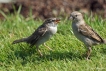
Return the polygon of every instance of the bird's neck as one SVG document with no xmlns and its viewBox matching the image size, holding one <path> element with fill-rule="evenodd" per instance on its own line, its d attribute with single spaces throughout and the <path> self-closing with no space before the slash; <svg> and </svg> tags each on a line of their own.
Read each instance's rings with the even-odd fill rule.
<svg viewBox="0 0 106 71">
<path fill-rule="evenodd" d="M 73 23 L 81 25 L 86 23 L 85 22 L 84 20 L 83 20 L 75 20 L 77 21 L 73 21 Z"/>
<path fill-rule="evenodd" d="M 57 27 L 57 24 L 51 23 L 53 24 L 47 24 L 48 27 Z"/>
</svg>

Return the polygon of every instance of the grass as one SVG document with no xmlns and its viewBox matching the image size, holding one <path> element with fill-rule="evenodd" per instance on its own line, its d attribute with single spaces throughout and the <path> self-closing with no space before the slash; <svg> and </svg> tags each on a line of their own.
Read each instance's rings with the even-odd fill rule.
<svg viewBox="0 0 106 71">
<path fill-rule="evenodd" d="M 22 43 L 14 45 L 10 44 L 16 39 L 18 39 L 20 38 L 29 36 L 32 32 L 33 33 L 36 28 L 43 23 L 43 21 L 39 19 L 37 20 L 33 20 L 30 16 L 28 20 L 27 20 L 18 14 L 14 15 L 5 16 L 7 20 L 1 20 L 0 23 L 0 71 L 106 71 L 106 45 L 101 45 L 93 46 L 93 50 L 91 55 L 91 59 L 87 61 L 86 59 L 85 61 L 84 53 L 86 52 L 86 48 L 84 46 L 81 42 L 77 40 L 73 34 L 71 27 L 71 21 L 65 19 L 64 18 L 58 26 L 58 31 L 46 44 L 52 48 L 54 50 L 52 51 L 49 50 L 43 46 L 40 46 L 40 50 L 41 50 L 44 56 L 42 57 L 40 57 L 38 53 L 36 51 L 36 47 L 30 48 L 29 49 L 29 45 L 25 43 Z M 106 38 L 106 24 L 105 20 L 102 19 L 97 16 L 93 17 L 92 16 L 88 18 L 88 16 L 85 16 L 85 21 L 92 27 L 104 38 Z"/>
</svg>

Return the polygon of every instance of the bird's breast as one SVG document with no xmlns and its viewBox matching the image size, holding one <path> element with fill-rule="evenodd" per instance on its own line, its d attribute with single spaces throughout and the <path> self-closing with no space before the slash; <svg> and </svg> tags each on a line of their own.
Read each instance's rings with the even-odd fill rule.
<svg viewBox="0 0 106 71">
<path fill-rule="evenodd" d="M 91 39 L 90 38 L 83 35 L 78 31 L 78 24 L 77 26 L 74 22 L 72 25 L 73 32 L 76 38 L 83 42 L 85 45 L 89 45 L 90 46 L 94 44 L 96 43 Z"/>
<path fill-rule="evenodd" d="M 55 34 L 57 31 L 57 27 L 55 26 L 56 27 L 51 26 L 53 27 L 49 27 L 49 31 L 53 34 Z"/>
<path fill-rule="evenodd" d="M 85 37 L 79 33 L 78 29 L 78 25 L 74 23 L 72 25 L 72 29 L 74 34 L 76 37 L 77 38 L 82 41 L 83 41 L 83 37 Z"/>
<path fill-rule="evenodd" d="M 72 27 L 73 33 L 78 33 L 78 28 L 77 24 L 74 24 L 73 22 Z"/>
</svg>

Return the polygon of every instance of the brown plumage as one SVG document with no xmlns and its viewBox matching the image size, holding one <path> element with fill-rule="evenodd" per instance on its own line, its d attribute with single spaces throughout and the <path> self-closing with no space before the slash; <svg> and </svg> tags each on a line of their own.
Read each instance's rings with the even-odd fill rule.
<svg viewBox="0 0 106 71">
<path fill-rule="evenodd" d="M 84 43 L 87 48 L 87 57 L 86 58 L 88 59 L 90 55 L 92 50 L 91 47 L 91 46 L 99 44 L 106 44 L 106 39 L 104 39 L 101 37 L 100 36 L 100 35 L 95 32 L 90 26 L 86 24 L 81 13 L 79 12 L 75 11 L 71 13 L 70 17 L 72 20 L 72 26 L 73 32 L 77 39 L 78 39 Z"/>
<path fill-rule="evenodd" d="M 37 28 L 37 30 L 35 30 L 35 31 L 31 36 L 24 38 L 23 38 L 13 41 L 13 44 L 20 43 L 20 42 L 24 42 L 29 43 L 32 48 L 34 46 L 34 44 L 42 57 L 42 54 L 40 50 L 39 51 L 39 46 L 42 44 L 44 44 L 44 46 L 45 46 L 50 49 L 49 47 L 45 45 L 44 43 L 50 39 L 57 31 L 57 25 L 60 20 L 61 19 L 54 18 L 50 18 L 46 20 L 45 21 L 42 25 Z"/>
<path fill-rule="evenodd" d="M 104 43 L 103 39 L 94 31 L 91 27 L 86 24 L 84 25 L 80 25 L 78 29 L 79 33 L 80 33 L 85 36 L 91 38 L 91 39 L 100 43 Z"/>
</svg>

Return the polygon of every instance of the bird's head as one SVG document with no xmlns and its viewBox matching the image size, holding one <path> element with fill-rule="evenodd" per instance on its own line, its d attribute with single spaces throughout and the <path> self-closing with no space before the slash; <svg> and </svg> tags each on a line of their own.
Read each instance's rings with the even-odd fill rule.
<svg viewBox="0 0 106 71">
<path fill-rule="evenodd" d="M 73 11 L 75 12 L 72 12 L 69 18 L 70 19 L 74 21 L 79 21 L 83 19 L 83 17 L 81 13 L 77 11 Z"/>
<path fill-rule="evenodd" d="M 57 25 L 60 21 L 60 19 L 56 18 L 49 18 L 45 20 L 44 24 L 53 25 Z"/>
</svg>

